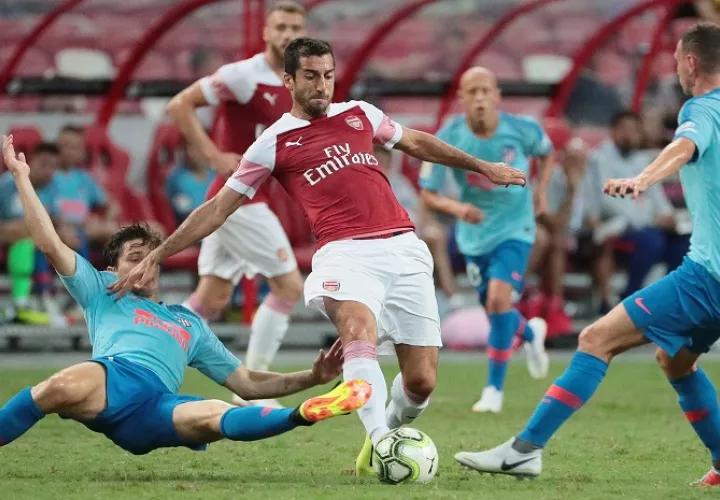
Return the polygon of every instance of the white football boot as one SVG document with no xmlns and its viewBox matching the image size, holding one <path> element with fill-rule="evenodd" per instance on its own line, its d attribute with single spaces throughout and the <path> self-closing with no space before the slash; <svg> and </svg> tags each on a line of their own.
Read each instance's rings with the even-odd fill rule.
<svg viewBox="0 0 720 500">
<path fill-rule="evenodd" d="M 529 478 L 536 478 L 542 472 L 542 448 L 525 454 L 516 451 L 511 447 L 516 438 L 515 437 L 495 448 L 482 452 L 459 452 L 454 457 L 456 461 L 465 466 L 482 473 L 501 474 L 511 475 L 520 479 Z"/>
<path fill-rule="evenodd" d="M 547 332 L 547 324 L 544 319 L 537 317 L 529 320 L 528 325 L 533 331 L 534 337 L 532 341 L 524 343 L 523 347 L 526 355 L 527 368 L 532 379 L 543 379 L 548 375 L 549 367 L 549 358 L 544 346 Z"/>
<path fill-rule="evenodd" d="M 472 411 L 476 413 L 485 413 L 489 412 L 494 413 L 501 413 L 503 402 L 503 392 L 498 390 L 493 386 L 486 386 L 482 392 L 481 399 L 472 406 Z"/>
</svg>

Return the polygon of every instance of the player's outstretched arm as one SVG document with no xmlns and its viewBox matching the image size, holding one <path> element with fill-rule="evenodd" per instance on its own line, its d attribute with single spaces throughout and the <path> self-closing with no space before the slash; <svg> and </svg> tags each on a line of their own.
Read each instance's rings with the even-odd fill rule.
<svg viewBox="0 0 720 500">
<path fill-rule="evenodd" d="M 685 137 L 679 137 L 665 147 L 654 161 L 636 177 L 629 179 L 611 179 L 606 181 L 603 191 L 610 196 L 618 196 L 623 197 L 627 195 L 637 196 L 653 185 L 675 174 L 686 164 L 692 160 L 697 148 L 694 141 Z"/>
<path fill-rule="evenodd" d="M 224 223 L 228 216 L 238 209 L 247 197 L 227 187 L 223 187 L 218 194 L 193 211 L 183 223 L 157 248 L 151 252 L 129 272 L 117 281 L 108 287 L 110 293 L 117 294 L 118 298 L 134 287 L 141 288 L 146 285 L 158 275 L 160 263 L 165 259 L 193 245 L 216 230 Z"/>
<path fill-rule="evenodd" d="M 524 172 L 501 163 L 491 163 L 471 156 L 430 134 L 413 129 L 403 128 L 403 133 L 395 148 L 421 160 L 446 166 L 475 172 L 486 176 L 495 185 L 519 185 L 524 186 L 526 182 L 526 177 Z"/>
<path fill-rule="evenodd" d="M 25 223 L 32 239 L 39 250 L 43 252 L 57 272 L 64 276 L 70 276 L 75 274 L 76 261 L 75 252 L 63 242 L 54 228 L 51 218 L 38 197 L 30 180 L 29 173 L 30 169 L 22 152 L 16 155 L 13 144 L 13 138 L 11 134 L 2 138 L 2 153 L 5 164 L 12 174 L 17 187 L 24 212 Z"/>
<path fill-rule="evenodd" d="M 226 380 L 224 385 L 234 393 L 246 400 L 272 399 L 297 393 L 312 387 L 330 382 L 340 376 L 343 362 L 342 343 L 338 339 L 327 353 L 321 350 L 313 365 L 311 370 L 285 374 L 270 372 L 264 372 L 249 370 L 245 366 L 241 366 L 232 373 Z"/>
<path fill-rule="evenodd" d="M 211 165 L 216 172 L 226 178 L 232 175 L 240 160 L 240 155 L 220 151 L 205 131 L 196 113 L 196 109 L 210 105 L 203 92 L 199 81 L 189 86 L 171 99 L 167 106 L 167 112 L 181 131 L 184 137 L 190 144 L 194 145 Z"/>
</svg>

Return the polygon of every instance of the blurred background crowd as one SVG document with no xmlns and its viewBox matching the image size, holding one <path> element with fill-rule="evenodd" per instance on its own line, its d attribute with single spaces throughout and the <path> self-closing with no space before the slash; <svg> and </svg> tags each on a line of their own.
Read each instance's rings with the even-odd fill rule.
<svg viewBox="0 0 720 500">
<path fill-rule="evenodd" d="M 602 197 L 602 184 L 608 177 L 630 177 L 640 172 L 672 137 L 678 112 L 685 99 L 676 80 L 673 52 L 680 33 L 699 20 L 720 21 L 715 1 L 659 2 L 612 31 L 589 51 L 559 113 L 548 113 L 587 43 L 614 19 L 644 3 L 633 0 L 548 1 L 518 17 L 478 53 L 465 61 L 469 50 L 505 21 L 508 12 L 539 2 L 508 0 L 453 0 L 413 2 L 406 0 L 339 1 L 309 3 L 309 35 L 330 40 L 336 52 L 339 82 L 348 85 L 351 96 L 373 102 L 401 124 L 435 132 L 443 100 L 463 64 L 486 66 L 498 75 L 504 95 L 501 110 L 534 116 L 542 123 L 554 144 L 556 165 L 548 193 L 549 213 L 541 217 L 525 292 L 517 299 L 526 317 L 543 316 L 549 322 L 548 342 L 570 341 L 584 325 L 651 280 L 677 267 L 688 248 L 691 227 L 679 183 L 675 178 L 635 199 Z M 173 0 L 77 1 L 39 36 L 28 37 L 62 2 L 51 0 L 0 1 L 0 67 L 7 68 L 19 46 L 29 44 L 11 73 L 0 74 L 0 130 L 14 133 L 16 148 L 28 155 L 33 183 L 66 242 L 102 269 L 101 245 L 120 223 L 145 219 L 167 236 L 202 201 L 215 174 L 165 117 L 164 106 L 173 93 L 224 64 L 260 51 L 262 44 L 243 36 L 252 1 L 207 2 L 184 17 L 149 47 L 113 108 L 108 108 L 108 91 L 148 31 L 182 3 Z M 29 239 L 12 179 L 0 170 L 0 324 L 16 340 L 31 331 L 71 331 L 83 318 Z M 487 324 L 454 239 L 453 220 L 425 210 L 418 194 L 418 178 L 422 165 L 396 152 L 386 163 L 391 184 L 433 253 L 445 338 L 451 348 L 482 346 L 482 327 L 467 337 L 468 325 Z M 277 187 L 271 208 L 279 217 L 293 245 L 301 271 L 309 273 L 314 239 L 299 208 Z M 168 260 L 162 286 L 164 300 L 182 302 L 195 286 L 197 248 Z M 268 288 L 260 278 L 240 285 L 221 320 L 229 337 L 242 330 Z M 294 313 L 293 329 L 322 322 L 300 304 Z M 354 64 L 369 35 L 384 35 L 360 68 Z M 199 110 L 204 125 L 214 134 L 220 126 L 213 108 Z M 387 24 L 398 11 L 413 7 L 411 15 L 393 26 Z M 308 326 L 306 336 L 312 344 L 323 328 Z M 454 197 L 457 189 L 449 175 L 443 192 Z"/>
</svg>

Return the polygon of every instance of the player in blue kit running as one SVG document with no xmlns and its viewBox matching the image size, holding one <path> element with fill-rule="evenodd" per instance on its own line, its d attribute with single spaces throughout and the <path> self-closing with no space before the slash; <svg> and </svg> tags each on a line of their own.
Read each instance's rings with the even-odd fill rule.
<svg viewBox="0 0 720 500">
<path fill-rule="evenodd" d="M 683 91 L 692 96 L 680 110 L 675 138 L 641 174 L 631 179 L 613 179 L 606 182 L 604 192 L 611 196 L 636 196 L 667 177 L 679 172 L 694 227 L 690 250 L 681 266 L 659 281 L 627 298 L 607 315 L 585 329 L 580 336 L 578 349 L 565 373 L 548 390 L 525 428 L 518 436 L 489 451 L 477 453 L 460 452 L 455 457 L 458 462 L 479 471 L 535 477 L 541 473 L 543 449 L 549 439 L 571 415 L 589 400 L 605 376 L 609 363 L 613 357 L 633 347 L 651 342 L 658 346 L 656 357 L 679 397 L 679 404 L 689 422 L 711 455 L 712 469 L 696 484 L 700 486 L 720 486 L 720 408 L 715 387 L 696 362 L 720 336 L 720 163 L 720 27 L 713 24 L 698 24 L 684 33 L 676 48 L 677 71 Z"/>
<path fill-rule="evenodd" d="M 520 336 L 524 342 L 529 372 L 534 379 L 544 378 L 548 371 L 548 358 L 544 348 L 547 325 L 541 317 L 527 321 L 513 306 L 513 292 L 522 293 L 524 278 L 536 233 L 535 215 L 541 215 L 546 209 L 545 195 L 552 168 L 552 144 L 542 128 L 534 119 L 505 113 L 496 109 L 501 97 L 496 78 L 488 69 L 477 67 L 468 70 L 461 78 L 458 94 L 465 112 L 453 118 L 437 134 L 440 139 L 475 157 L 490 161 L 501 161 L 529 174 L 530 158 L 539 158 L 539 181 L 534 190 L 513 186 L 507 188 L 493 185 L 482 175 L 466 171 L 452 170 L 460 191 L 460 202 L 438 194 L 446 179 L 447 167 L 437 164 L 426 164 L 421 174 L 422 198 L 428 208 L 457 217 L 456 237 L 459 250 L 466 257 L 468 279 L 477 289 L 488 314 L 491 326 L 487 351 L 489 360 L 488 381 L 481 398 L 472 408 L 475 412 L 500 412 L 503 404 L 503 388 L 515 335 Z"/>
<path fill-rule="evenodd" d="M 360 408 L 370 398 L 371 388 L 364 380 L 350 380 L 339 385 L 328 394 L 307 400 L 295 409 L 276 409 L 257 407 L 237 408 L 225 402 L 177 394 L 187 366 L 194 367 L 214 381 L 249 400 L 283 397 L 335 379 L 342 371 L 342 349 L 339 341 L 326 353 L 321 351 L 311 370 L 287 374 L 249 370 L 225 348 L 203 320 L 182 306 L 165 304 L 157 300 L 157 280 L 118 299 L 108 294 L 107 287 L 130 270 L 161 242 L 146 225 L 134 225 L 118 230 L 105 247 L 104 254 L 109 265 L 108 272 L 98 272 L 87 261 L 61 242 L 29 179 L 29 169 L 22 152 L 16 158 L 11 137 L 3 137 L 3 158 L 16 183 L 25 213 L 25 221 L 36 246 L 45 254 L 69 292 L 83 308 L 93 348 L 92 359 L 61 371 L 35 386 L 24 389 L 0 409 L 0 446 L 7 445 L 22 435 L 46 415 L 54 413 L 82 423 L 92 430 L 103 434 L 123 449 L 138 455 L 163 447 L 185 447 L 203 451 L 209 443 L 225 438 L 237 441 L 253 441 L 276 435 Z"/>
</svg>

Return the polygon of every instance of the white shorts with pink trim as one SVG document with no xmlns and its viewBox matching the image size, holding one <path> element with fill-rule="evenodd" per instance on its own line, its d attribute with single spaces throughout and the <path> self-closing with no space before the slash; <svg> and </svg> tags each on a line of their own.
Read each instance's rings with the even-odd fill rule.
<svg viewBox="0 0 720 500">
<path fill-rule="evenodd" d="M 394 344 L 404 344 L 416 346 L 442 346 L 438 310 L 433 277 L 433 259 L 427 247 L 413 232 L 385 239 L 359 240 L 342 240 L 329 243 L 316 252 L 312 261 L 312 271 L 305 283 L 304 293 L 306 304 L 314 306 L 327 316 L 324 305 L 324 296 L 340 301 L 355 301 L 366 305 L 373 313 L 378 324 L 379 354 L 392 354 Z"/>
<path fill-rule="evenodd" d="M 226 279 L 237 285 L 243 275 L 252 277 L 257 273 L 269 278 L 289 273 L 297 268 L 295 257 L 288 239 L 278 219 L 265 203 L 257 203 L 246 206 L 242 206 L 231 215 L 219 229 L 203 240 L 198 260 L 199 276 L 211 275 Z"/>
</svg>

